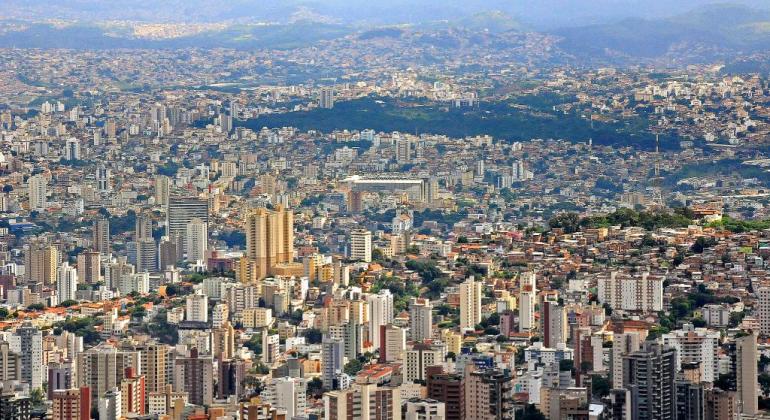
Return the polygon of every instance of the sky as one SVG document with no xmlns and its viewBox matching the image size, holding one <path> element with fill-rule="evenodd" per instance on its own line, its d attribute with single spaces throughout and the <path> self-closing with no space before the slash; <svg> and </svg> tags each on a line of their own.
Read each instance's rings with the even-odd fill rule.
<svg viewBox="0 0 770 420">
<path fill-rule="evenodd" d="M 407 23 L 418 23 L 435 20 L 451 20 L 489 11 L 502 11 L 536 30 L 616 21 L 628 17 L 650 18 L 677 15 L 708 4 L 721 3 L 745 4 L 754 7 L 770 9 L 770 0 L 478 0 L 3 0 L 9 18 L 44 19 L 56 18 L 86 20 L 201 21 L 217 21 L 235 19 L 265 21 L 286 21 L 301 11 L 328 17 L 334 21 L 347 24 L 372 25 Z"/>
</svg>

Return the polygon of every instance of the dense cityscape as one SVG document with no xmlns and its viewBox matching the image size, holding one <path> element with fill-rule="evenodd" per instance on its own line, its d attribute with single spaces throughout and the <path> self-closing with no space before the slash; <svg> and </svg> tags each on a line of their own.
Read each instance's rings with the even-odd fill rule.
<svg viewBox="0 0 770 420">
<path fill-rule="evenodd" d="M 147 420 L 731 420 L 770 417 L 770 75 L 748 64 L 770 61 L 760 50 L 733 55 L 704 44 L 677 44 L 656 58 L 586 58 L 565 47 L 566 34 L 520 29 L 502 14 L 464 20 L 462 25 L 387 25 L 341 30 L 305 7 L 293 19 L 316 19 L 338 32 L 309 40 L 281 26 L 278 32 L 301 40 L 279 47 L 205 46 L 221 32 L 248 38 L 242 31 L 269 31 L 274 23 L 133 21 L 112 17 L 100 25 L 112 38 L 56 20 L 32 23 L 43 11 L 15 0 L 9 18 L 0 20 L 0 420 Z M 30 31 L 67 31 L 70 41 L 102 39 L 77 48 L 24 46 Z"/>
</svg>

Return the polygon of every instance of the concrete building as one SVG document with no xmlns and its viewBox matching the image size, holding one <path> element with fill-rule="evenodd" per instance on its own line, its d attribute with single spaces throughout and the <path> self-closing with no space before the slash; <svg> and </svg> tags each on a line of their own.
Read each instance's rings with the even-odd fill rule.
<svg viewBox="0 0 770 420">
<path fill-rule="evenodd" d="M 370 262 L 372 261 L 372 235 L 370 231 L 363 229 L 357 229 L 350 232 L 350 258 L 357 261 Z"/>
<path fill-rule="evenodd" d="M 198 218 L 194 218 L 187 226 L 186 237 L 186 244 L 185 248 L 187 253 L 187 260 L 191 262 L 201 261 L 205 261 L 208 244 L 208 233 L 207 224 Z"/>
<path fill-rule="evenodd" d="M 482 283 L 476 281 L 472 276 L 459 286 L 460 300 L 460 329 L 473 329 L 477 324 L 481 322 L 481 309 L 482 287 Z"/>
<path fill-rule="evenodd" d="M 76 300 L 76 295 L 78 284 L 77 268 L 71 267 L 66 261 L 59 266 L 57 274 L 57 280 L 56 287 L 58 300 L 60 303 L 69 300 Z"/>
<path fill-rule="evenodd" d="M 735 353 L 736 359 L 735 364 L 737 391 L 737 405 L 739 415 L 754 416 L 758 414 L 758 368 L 757 364 L 758 356 L 757 335 L 753 333 L 737 337 L 735 340 L 736 348 Z"/>
<path fill-rule="evenodd" d="M 433 335 L 432 326 L 432 313 L 433 307 L 429 299 L 419 298 L 411 298 L 409 305 L 409 335 L 411 340 L 416 341 L 421 341 L 431 339 Z"/>
<path fill-rule="evenodd" d="M 252 209 L 245 215 L 244 228 L 246 236 L 246 252 L 241 263 L 241 281 L 247 282 L 261 280 L 274 272 L 279 265 L 291 263 L 294 258 L 294 236 L 293 213 L 279 205 L 275 211 L 260 208 Z"/>
</svg>

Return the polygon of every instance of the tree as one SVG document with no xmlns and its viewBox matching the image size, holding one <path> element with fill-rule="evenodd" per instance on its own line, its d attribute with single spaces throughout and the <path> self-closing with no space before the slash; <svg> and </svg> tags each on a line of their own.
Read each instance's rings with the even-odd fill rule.
<svg viewBox="0 0 770 420">
<path fill-rule="evenodd" d="M 45 402 L 43 390 L 40 388 L 34 388 L 30 393 L 31 402 L 33 406 L 41 406 Z"/>
<path fill-rule="evenodd" d="M 579 230 L 581 221 L 577 213 L 568 212 L 564 213 L 561 213 L 548 220 L 548 224 L 550 228 L 555 229 L 562 229 L 566 233 L 573 233 Z"/>
<path fill-rule="evenodd" d="M 516 414 L 515 418 L 519 420 L 548 420 L 533 404 L 528 404 L 521 413 Z"/>
<path fill-rule="evenodd" d="M 320 344 L 323 339 L 323 333 L 319 329 L 312 328 L 305 330 L 304 334 L 303 334 L 308 344 Z"/>
<path fill-rule="evenodd" d="M 770 394 L 770 374 L 762 372 L 758 377 L 758 382 L 762 391 L 762 394 L 766 396 Z"/>
<path fill-rule="evenodd" d="M 354 359 L 350 361 L 344 366 L 344 373 L 345 373 L 351 376 L 355 376 L 363 367 L 363 365 L 358 359 Z"/>
<path fill-rule="evenodd" d="M 598 398 L 602 398 L 608 395 L 611 388 L 611 384 L 609 380 L 605 377 L 601 375 L 592 375 L 592 393 L 594 397 Z"/>
<path fill-rule="evenodd" d="M 74 300 L 65 300 L 59 304 L 59 306 L 64 307 L 70 307 L 76 305 L 77 305 L 78 302 Z"/>
</svg>

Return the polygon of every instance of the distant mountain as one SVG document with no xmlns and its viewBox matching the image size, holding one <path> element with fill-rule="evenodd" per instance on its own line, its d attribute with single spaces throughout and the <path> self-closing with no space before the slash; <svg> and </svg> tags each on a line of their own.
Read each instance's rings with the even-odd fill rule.
<svg viewBox="0 0 770 420">
<path fill-rule="evenodd" d="M 257 49 L 262 48 L 285 49 L 307 46 L 320 41 L 339 38 L 354 32 L 352 28 L 346 26 L 303 21 L 290 24 L 263 25 L 241 24 L 230 25 L 222 29 L 215 29 L 173 38 L 159 39 L 138 37 L 123 27 L 112 28 L 108 25 L 70 24 L 66 25 L 42 23 L 27 24 L 9 30 L 0 23 L 0 48 L 30 48 L 105 49 L 132 48 L 136 49 L 205 48 Z"/>
<path fill-rule="evenodd" d="M 739 5 L 711 5 L 686 13 L 664 19 L 651 19 L 629 18 L 614 23 L 565 28 L 552 31 L 565 39 L 558 46 L 577 56 L 590 57 L 658 58 L 670 54 L 675 54 L 683 60 L 689 54 L 693 54 L 693 59 L 711 60 L 715 56 L 729 55 L 739 52 L 749 52 L 768 49 L 770 45 L 770 11 L 757 9 Z"/>
</svg>

